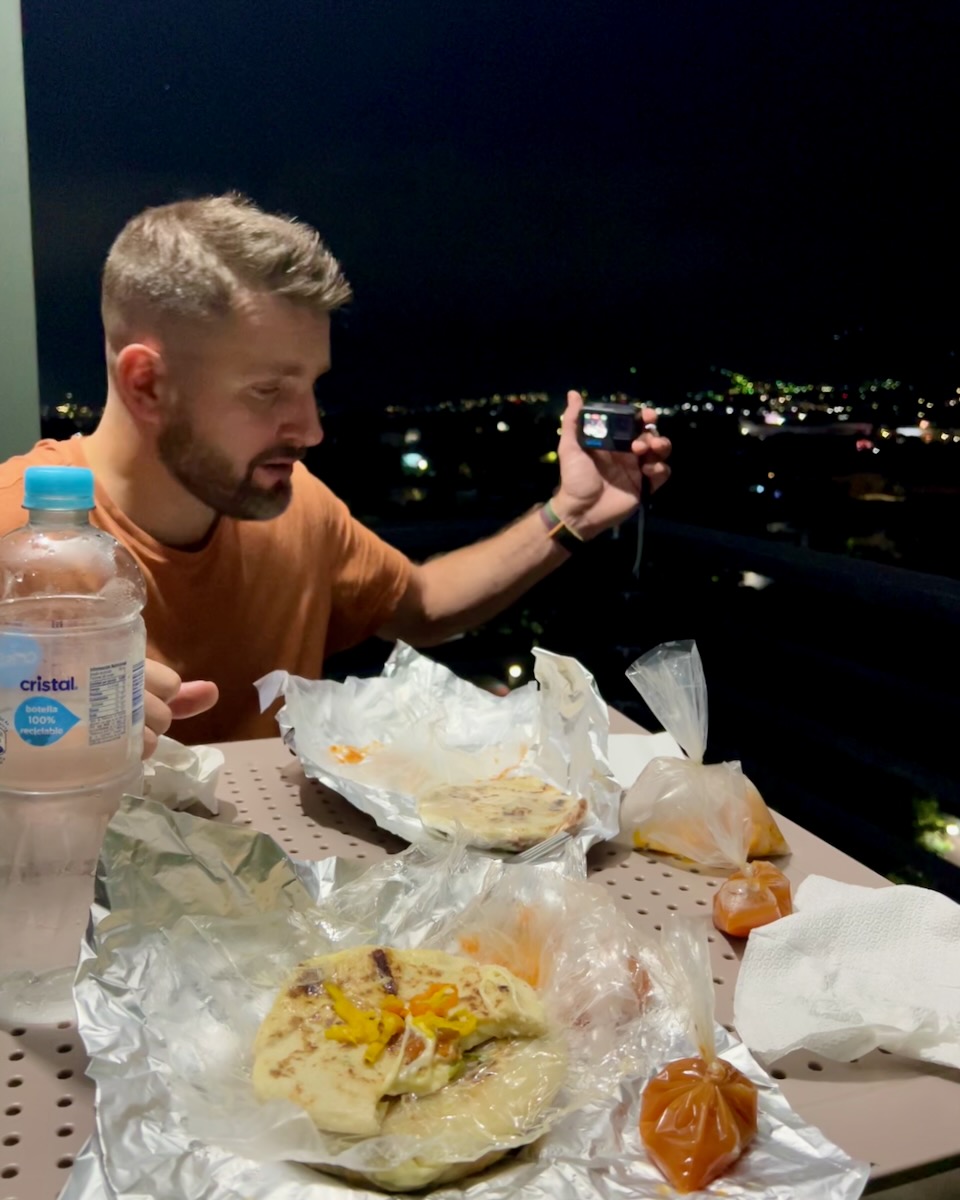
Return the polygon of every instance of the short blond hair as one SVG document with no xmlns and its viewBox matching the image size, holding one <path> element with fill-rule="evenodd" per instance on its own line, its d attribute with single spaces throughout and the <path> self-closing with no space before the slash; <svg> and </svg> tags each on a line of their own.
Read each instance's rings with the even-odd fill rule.
<svg viewBox="0 0 960 1200">
<path fill-rule="evenodd" d="M 233 193 L 177 202 L 145 210 L 128 222 L 111 246 L 102 274 L 102 317 L 107 334 L 172 319 L 204 321 L 230 316 L 244 292 L 266 292 L 326 314 L 348 302 L 353 293 L 337 261 L 311 226 L 288 217 L 266 213 L 246 197 Z"/>
</svg>

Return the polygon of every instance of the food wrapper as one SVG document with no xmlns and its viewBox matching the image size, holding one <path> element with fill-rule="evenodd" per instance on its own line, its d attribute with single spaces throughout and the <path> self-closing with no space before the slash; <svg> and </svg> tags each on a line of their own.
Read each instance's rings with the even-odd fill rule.
<svg viewBox="0 0 960 1200">
<path fill-rule="evenodd" d="M 650 762 L 624 798 L 620 827 L 632 836 L 635 847 L 672 854 L 708 867 L 737 868 L 748 858 L 787 854 L 789 847 L 754 785 L 742 773 L 739 762 L 704 765 L 707 733 L 707 692 L 701 660 L 694 642 L 663 643 L 633 663 L 626 673 L 651 710 L 682 748 L 688 758 L 660 757 Z"/>
<path fill-rule="evenodd" d="M 617 835 L 622 787 L 614 778 L 607 762 L 608 711 L 591 676 L 576 660 L 536 648 L 536 680 L 501 697 L 492 695 L 399 641 L 378 678 L 310 681 L 278 671 L 257 682 L 263 710 L 281 696 L 285 699 L 277 720 L 286 743 L 298 754 L 306 774 L 336 791 L 387 830 L 413 843 L 427 834 L 417 811 L 417 796 L 443 784 L 463 784 L 515 774 L 531 774 L 588 803 L 586 816 L 573 836 L 584 849 Z"/>
<path fill-rule="evenodd" d="M 89 1072 L 97 1087 L 96 1131 L 80 1157 L 60 1200 L 335 1200 L 372 1200 L 383 1193 L 344 1181 L 293 1159 L 332 1159 L 342 1168 L 365 1161 L 372 1140 L 330 1139 L 316 1132 L 298 1108 L 277 1102 L 262 1107 L 251 1097 L 250 1064 L 253 1038 L 287 971 L 309 955 L 361 944 L 438 948 L 464 954 L 462 938 L 477 939 L 477 957 L 504 913 L 530 911 L 544 936 L 538 987 L 566 1041 L 569 1067 L 565 1088 L 545 1119 L 543 1135 L 482 1175 L 431 1192 L 435 1200 L 507 1200 L 519 1194 L 562 1200 L 613 1200 L 621 1196 L 664 1199 L 664 1183 L 641 1149 L 637 1122 L 640 1090 L 653 1070 L 685 1047 L 685 1027 L 666 998 L 657 952 L 599 890 L 584 881 L 581 850 L 570 844 L 536 865 L 505 863 L 445 840 L 416 846 L 363 872 L 344 860 L 292 861 L 267 835 L 171 811 L 149 800 L 127 798 L 106 833 L 98 874 L 98 891 L 75 985 L 79 1029 L 91 1058 Z M 779 1091 L 744 1050 L 719 1030 L 720 1047 L 760 1088 L 761 1131 L 751 1151 L 723 1181 L 723 1196 L 756 1200 L 856 1200 L 867 1169 L 853 1162 L 791 1112 Z M 529 947 L 510 938 L 499 948 L 521 963 Z M 380 1145 L 387 1158 L 406 1149 Z"/>
<path fill-rule="evenodd" d="M 167 736 L 160 736 L 156 750 L 144 764 L 144 795 L 178 809 L 199 805 L 215 816 L 220 811 L 215 789 L 225 760 L 222 752 L 211 746 L 188 747 Z"/>
</svg>

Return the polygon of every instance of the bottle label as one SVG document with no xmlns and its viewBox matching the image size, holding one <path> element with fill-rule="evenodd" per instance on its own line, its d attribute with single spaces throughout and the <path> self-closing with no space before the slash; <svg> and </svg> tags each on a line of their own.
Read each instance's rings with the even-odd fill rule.
<svg viewBox="0 0 960 1200">
<path fill-rule="evenodd" d="M 144 722 L 144 689 L 145 663 L 141 661 L 134 665 L 132 675 L 132 723 L 134 727 Z"/>
<path fill-rule="evenodd" d="M 43 652 L 37 640 L 21 633 L 4 633 L 0 639 L 0 689 L 20 688 L 23 682 L 37 674 L 42 666 Z"/>
<path fill-rule="evenodd" d="M 0 782 L 9 788 L 44 783 L 48 773 L 64 772 L 79 777 L 92 770 L 108 773 L 140 749 L 132 744 L 139 739 L 144 716 L 144 639 L 141 626 L 123 636 L 114 630 L 27 633 L 0 628 Z M 88 757 L 75 760 L 70 756 L 78 752 Z"/>
<path fill-rule="evenodd" d="M 89 714 L 89 745 L 99 745 L 123 737 L 127 730 L 128 715 L 132 709 L 131 690 L 128 686 L 128 668 L 125 660 L 106 665 L 91 667 L 89 674 L 88 710 Z"/>
<path fill-rule="evenodd" d="M 78 723 L 79 718 L 60 702 L 52 699 L 34 699 L 23 702 L 15 711 L 13 725 L 20 738 L 28 745 L 38 747 L 53 745 L 67 734 Z"/>
</svg>

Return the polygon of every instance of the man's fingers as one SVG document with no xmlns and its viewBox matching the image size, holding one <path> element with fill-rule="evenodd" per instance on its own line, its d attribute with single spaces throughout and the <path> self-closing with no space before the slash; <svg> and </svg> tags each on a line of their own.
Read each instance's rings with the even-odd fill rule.
<svg viewBox="0 0 960 1200">
<path fill-rule="evenodd" d="M 581 394 L 575 390 L 569 390 L 567 394 L 567 412 L 576 416 L 583 407 L 583 400 Z"/>
<path fill-rule="evenodd" d="M 176 696 L 181 686 L 181 680 L 178 674 L 170 668 L 155 660 L 147 658 L 145 665 L 145 691 L 167 704 Z"/>
<path fill-rule="evenodd" d="M 561 433 L 576 435 L 576 431 L 579 414 L 583 407 L 583 401 L 579 392 L 571 390 L 567 394 L 567 405 L 561 418 Z"/>
<path fill-rule="evenodd" d="M 144 740 L 143 757 L 148 757 L 156 750 L 158 738 L 166 733 L 170 726 L 172 719 L 172 713 L 167 703 L 152 693 L 146 692 L 144 698 Z"/>
<path fill-rule="evenodd" d="M 158 746 L 158 737 L 149 726 L 145 726 L 143 738 L 143 748 L 142 755 L 143 759 L 148 759 L 154 754 Z"/>
<path fill-rule="evenodd" d="M 218 701 L 218 690 L 215 684 L 209 681 L 194 681 L 182 683 L 179 676 L 169 668 L 153 660 L 148 659 L 145 666 L 144 725 L 143 757 L 147 758 L 156 751 L 159 738 L 166 734 L 174 720 L 180 720 L 195 716 L 210 709 Z"/>
<path fill-rule="evenodd" d="M 668 438 L 650 433 L 646 433 L 635 439 L 632 445 L 632 449 L 635 454 L 649 454 L 654 457 L 661 460 L 667 459 L 672 451 L 672 444 Z"/>
<path fill-rule="evenodd" d="M 655 491 L 670 479 L 671 468 L 664 463 L 658 462 L 645 464 L 642 468 L 643 475 L 650 481 L 650 490 Z"/>
<path fill-rule="evenodd" d="M 210 681 L 192 681 L 181 684 L 179 691 L 169 704 L 173 719 L 180 720 L 195 716 L 208 710 L 218 702 L 219 694 L 216 684 Z"/>
</svg>

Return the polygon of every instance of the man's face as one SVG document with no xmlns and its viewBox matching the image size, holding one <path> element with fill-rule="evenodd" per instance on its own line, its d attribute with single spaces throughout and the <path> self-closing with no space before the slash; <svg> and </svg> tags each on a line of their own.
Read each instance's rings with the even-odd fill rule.
<svg viewBox="0 0 960 1200">
<path fill-rule="evenodd" d="M 209 329 L 171 337 L 163 355 L 166 366 L 166 410 L 156 445 L 161 462 L 188 492 L 219 514 L 240 519 L 268 519 L 283 513 L 291 500 L 293 465 L 322 438 L 313 385 L 330 367 L 330 319 L 270 295 L 251 296 L 237 313 Z"/>
</svg>

